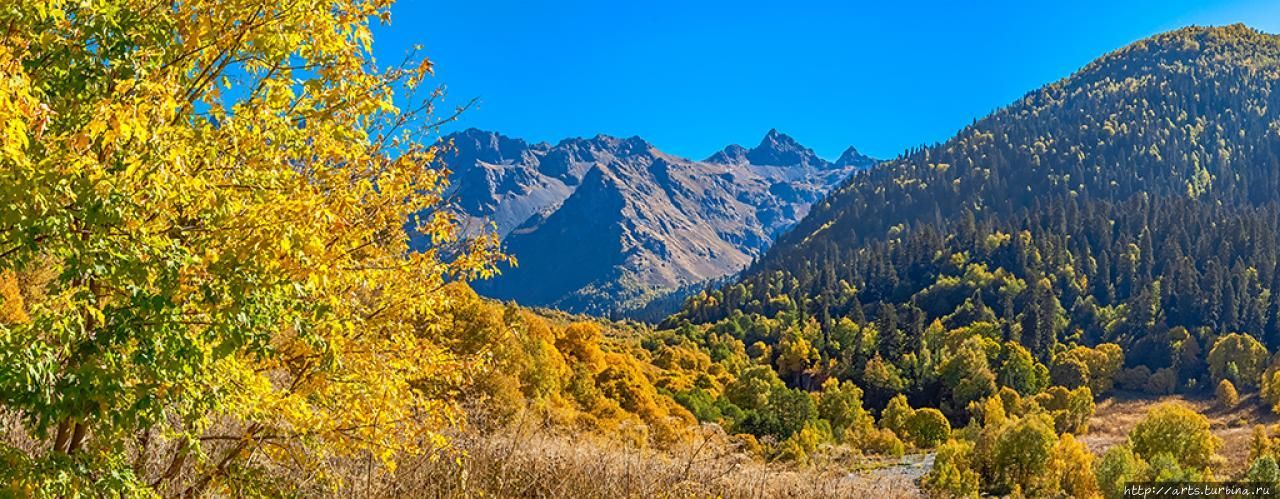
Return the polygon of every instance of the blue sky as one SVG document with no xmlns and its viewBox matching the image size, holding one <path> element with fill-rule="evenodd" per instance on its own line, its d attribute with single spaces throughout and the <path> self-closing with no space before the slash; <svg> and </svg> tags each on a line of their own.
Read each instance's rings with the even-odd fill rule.
<svg viewBox="0 0 1280 499">
<path fill-rule="evenodd" d="M 479 105 L 466 113 L 457 127 L 474 126 L 536 141 L 595 135 L 642 136 L 669 153 L 700 159 L 731 143 L 754 145 L 769 128 L 777 128 L 832 159 L 850 144 L 876 157 L 891 157 L 912 146 L 944 140 L 966 124 L 1044 84 L 1065 77 L 1094 58 L 1140 38 L 1187 25 L 1245 23 L 1269 33 L 1280 33 L 1280 3 L 1273 0 L 1201 1 L 1184 0 L 966 1 L 760 1 L 636 0 L 630 1 L 400 0 L 392 10 L 392 23 L 375 29 L 375 52 L 381 61 L 398 61 L 416 43 L 436 63 L 437 83 L 448 86 L 448 106 L 479 98 Z"/>
</svg>

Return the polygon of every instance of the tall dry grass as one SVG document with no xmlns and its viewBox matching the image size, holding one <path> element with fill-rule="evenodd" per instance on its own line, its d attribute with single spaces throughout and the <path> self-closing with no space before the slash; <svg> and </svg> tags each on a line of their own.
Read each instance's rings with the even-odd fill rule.
<svg viewBox="0 0 1280 499">
<path fill-rule="evenodd" d="M 284 496 L 386 498 L 461 498 L 484 497 L 513 498 L 628 498 L 632 497 L 819 498 L 876 497 L 882 499 L 920 496 L 911 479 L 892 473 L 849 473 L 870 462 L 855 454 L 844 454 L 838 447 L 823 453 L 808 467 L 764 463 L 752 457 L 716 425 L 697 427 L 694 439 L 667 449 L 641 448 L 618 439 L 571 431 L 530 418 L 521 418 L 517 424 L 500 429 L 456 431 L 451 435 L 452 447 L 426 456 L 404 457 L 394 474 L 375 466 L 371 459 L 348 459 L 330 463 L 337 475 L 324 480 L 293 469 L 264 468 L 252 481 L 261 482 L 252 490 L 276 490 Z M 131 450 L 145 476 L 156 477 L 171 471 L 176 475 L 155 490 L 161 497 L 184 497 L 184 488 L 176 485 L 190 481 L 193 462 L 168 471 L 177 449 L 170 443 Z M 0 436 L 6 444 L 38 456 L 48 443 L 31 438 L 20 429 L 13 414 L 0 413 Z M 234 497 L 244 495 L 238 487 L 208 491 L 207 495 Z M 337 491 L 330 489 L 335 477 L 342 487 Z"/>
<path fill-rule="evenodd" d="M 564 434 L 547 427 L 524 425 L 489 434 L 467 433 L 456 435 L 453 450 L 406 463 L 393 479 L 383 481 L 367 495 L 382 497 L 468 498 L 473 497 L 551 498 L 570 497 L 597 498 L 628 497 L 821 498 L 875 497 L 887 499 L 920 495 L 911 481 L 878 474 L 851 474 L 842 467 L 817 466 L 800 468 L 759 462 L 734 446 L 726 435 L 715 426 L 702 427 L 693 441 L 670 449 L 660 450 L 640 448 L 585 434 Z"/>
</svg>

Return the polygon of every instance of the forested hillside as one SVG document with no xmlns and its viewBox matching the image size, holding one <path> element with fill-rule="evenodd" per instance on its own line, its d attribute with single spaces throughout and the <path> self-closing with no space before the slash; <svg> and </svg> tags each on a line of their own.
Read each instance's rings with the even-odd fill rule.
<svg viewBox="0 0 1280 499">
<path fill-rule="evenodd" d="M 1017 340 L 1045 362 L 1064 344 L 1114 342 L 1125 348 L 1129 365 L 1180 369 L 1179 384 L 1204 380 L 1199 368 L 1179 364 L 1178 343 L 1190 340 L 1205 350 L 1219 333 L 1243 332 L 1273 348 L 1280 344 L 1280 300 L 1272 299 L 1280 244 L 1280 127 L 1277 117 L 1280 41 L 1242 26 L 1190 28 L 1141 41 L 1098 60 L 1071 77 L 1037 91 L 969 127 L 945 143 L 913 151 L 873 171 L 857 175 L 822 203 L 739 282 L 696 297 L 673 321 L 711 322 L 743 314 L 793 313 L 815 320 L 821 360 L 833 359 L 835 373 L 860 373 L 870 354 L 905 369 L 906 356 L 921 349 L 926 324 L 938 320 L 951 329 L 988 319 L 999 327 L 998 338 Z M 845 321 L 875 325 L 880 338 L 869 351 L 855 354 L 837 338 Z"/>
<path fill-rule="evenodd" d="M 812 390 L 839 380 L 859 386 L 870 409 L 885 407 L 881 424 L 891 424 L 895 405 L 938 407 L 954 423 L 972 425 L 939 455 L 939 467 L 924 484 L 937 490 L 978 490 L 964 478 L 971 471 L 985 493 L 1059 485 L 1007 479 L 990 453 L 991 439 L 1029 430 L 1034 414 L 1092 412 L 1092 399 L 1119 388 L 1156 394 L 1217 392 L 1226 400 L 1257 389 L 1270 404 L 1280 396 L 1269 354 L 1280 345 L 1280 96 L 1273 92 L 1280 77 L 1280 39 L 1238 25 L 1220 28 L 1188 28 L 1135 42 L 971 125 L 944 143 L 917 149 L 853 177 L 824 200 L 738 281 L 698 294 L 664 324 L 700 344 L 739 340 L 772 366 L 788 385 Z M 1011 423 L 1018 394 L 1039 399 L 1042 407 Z M 1088 431 L 1071 417 L 1053 417 L 1050 426 L 1070 435 Z M 1177 463 L 1178 473 L 1215 468 L 1206 461 Z M 1003 400 L 998 420 L 992 423 L 992 398 Z M 1154 463 L 1151 451 L 1138 460 Z"/>
</svg>

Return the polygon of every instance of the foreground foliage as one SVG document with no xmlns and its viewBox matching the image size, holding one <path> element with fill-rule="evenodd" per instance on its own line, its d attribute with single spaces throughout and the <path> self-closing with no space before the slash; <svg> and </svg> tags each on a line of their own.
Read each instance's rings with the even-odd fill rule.
<svg viewBox="0 0 1280 499">
<path fill-rule="evenodd" d="M 286 470 L 319 485 L 343 480 L 333 465 L 358 458 L 392 470 L 399 456 L 445 445 L 439 432 L 460 414 L 448 396 L 481 359 L 454 351 L 439 314 L 450 298 L 439 290 L 446 281 L 489 274 L 499 259 L 488 236 L 462 241 L 440 205 L 447 172 L 426 168 L 436 151 L 406 139 L 422 126 L 433 96 L 394 95 L 415 88 L 431 71 L 426 61 L 403 68 L 378 68 L 371 59 L 369 20 L 388 14 L 388 1 L 85 2 L 26 0 L 0 6 L 0 205 L 0 262 L 5 278 L 0 336 L 0 411 L 19 420 L 21 436 L 0 444 L 0 486 L 26 494 L 67 496 L 90 491 L 259 494 L 286 492 L 299 484 L 269 479 Z M 432 242 L 424 252 L 409 253 L 404 221 L 413 219 L 409 233 Z"/>
</svg>

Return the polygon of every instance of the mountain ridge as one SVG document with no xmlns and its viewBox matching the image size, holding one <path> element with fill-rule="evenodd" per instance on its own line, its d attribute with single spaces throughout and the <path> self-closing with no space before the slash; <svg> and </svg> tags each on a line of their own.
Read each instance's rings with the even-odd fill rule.
<svg viewBox="0 0 1280 499">
<path fill-rule="evenodd" d="M 638 136 L 623 138 L 601 134 L 590 138 L 565 138 L 554 143 L 531 143 L 497 133 L 471 128 L 442 138 L 446 148 L 441 162 L 453 170 L 456 181 L 448 191 L 465 225 L 476 231 L 491 225 L 521 265 L 505 270 L 503 275 L 475 286 L 480 293 L 530 304 L 605 315 L 644 308 L 648 301 L 659 299 L 679 303 L 665 294 L 697 289 L 699 283 L 738 272 L 764 251 L 773 239 L 803 217 L 811 203 L 854 171 L 872 166 L 875 159 L 847 151 L 838 162 L 827 161 L 785 134 L 771 129 L 754 149 L 730 145 L 721 153 L 741 150 L 741 157 L 724 154 L 723 161 L 695 161 L 666 153 Z"/>
</svg>

